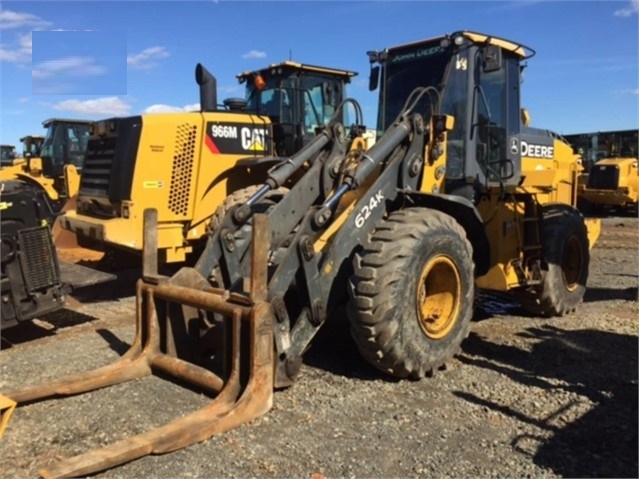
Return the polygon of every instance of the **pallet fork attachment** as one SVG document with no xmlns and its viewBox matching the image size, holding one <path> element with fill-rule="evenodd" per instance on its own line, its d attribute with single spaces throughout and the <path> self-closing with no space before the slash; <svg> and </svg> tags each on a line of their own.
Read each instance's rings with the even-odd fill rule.
<svg viewBox="0 0 639 479">
<path fill-rule="evenodd" d="M 157 210 L 145 210 L 145 246 L 143 278 L 138 281 L 136 291 L 136 335 L 133 344 L 123 357 L 111 365 L 35 386 L 25 387 L 6 392 L 6 396 L 19 404 L 55 397 L 81 393 L 161 372 L 217 395 L 210 404 L 163 426 L 59 462 L 39 470 L 41 476 L 47 478 L 76 477 L 96 473 L 150 454 L 168 453 L 205 440 L 256 418 L 271 410 L 273 396 L 274 352 L 273 333 L 274 317 L 266 296 L 268 237 L 268 218 L 262 214 L 254 216 L 252 263 L 253 267 L 250 280 L 250 296 L 242 296 L 211 287 L 194 269 L 184 268 L 172 278 L 157 275 Z M 220 318 L 230 342 L 227 372 L 223 378 L 206 368 L 189 361 L 190 344 L 185 343 L 188 334 L 180 335 L 186 324 L 170 317 L 177 311 L 188 311 L 213 313 Z M 240 351 L 247 346 L 249 351 Z"/>
</svg>

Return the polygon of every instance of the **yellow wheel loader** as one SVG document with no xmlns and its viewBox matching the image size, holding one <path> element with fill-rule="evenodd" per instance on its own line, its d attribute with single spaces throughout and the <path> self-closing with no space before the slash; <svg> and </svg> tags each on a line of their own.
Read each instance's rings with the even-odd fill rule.
<svg viewBox="0 0 639 479">
<path fill-rule="evenodd" d="M 600 213 L 613 209 L 637 212 L 639 196 L 639 180 L 638 157 L 616 158 L 606 158 L 598 161 L 592 165 L 579 193 L 580 209 L 587 213 Z"/>
<path fill-rule="evenodd" d="M 14 145 L 0 145 L 0 166 L 3 167 L 12 165 L 17 156 Z"/>
<path fill-rule="evenodd" d="M 345 305 L 354 341 L 364 358 L 387 376 L 419 378 L 433 374 L 455 355 L 469 333 L 476 287 L 516 293 L 531 311 L 545 316 L 570 314 L 582 300 L 588 276 L 589 254 L 599 233 L 597 221 L 586 222 L 575 206 L 577 167 L 571 148 L 552 132 L 527 126 L 528 115 L 520 115 L 521 63 L 535 53 L 526 46 L 490 35 L 461 30 L 449 35 L 370 52 L 372 89 L 379 87 L 378 133 L 375 144 L 366 150 L 349 149 L 348 135 L 337 114 L 297 153 L 282 158 L 267 172 L 266 181 L 241 204 L 232 205 L 210 235 L 197 262 L 169 277 L 158 274 L 158 209 L 145 209 L 143 276 L 137 286 L 137 336 L 131 348 L 118 362 L 103 368 L 41 385 L 20 388 L 4 394 L 19 404 L 54 396 L 75 394 L 155 373 L 168 374 L 217 395 L 209 405 L 168 425 L 45 467 L 39 473 L 50 478 L 91 474 L 149 454 L 162 454 L 199 442 L 264 414 L 271 408 L 274 388 L 290 386 L 298 376 L 304 353 L 321 327 Z M 279 190 L 296 174 L 300 177 L 285 191 Z M 347 99 L 338 106 L 338 110 L 357 102 Z"/>
<path fill-rule="evenodd" d="M 41 156 L 42 147 L 45 141 L 45 137 L 40 135 L 27 135 L 19 139 L 23 147 L 22 158 L 35 158 Z"/>
<path fill-rule="evenodd" d="M 259 70 L 241 73 L 237 77 L 240 83 L 246 85 L 246 97 L 242 99 L 226 99 L 223 107 L 218 106 L 215 77 L 199 64 L 196 70 L 196 80 L 200 86 L 200 112 L 157 114 L 105 120 L 97 123 L 90 139 L 76 207 L 62 218 L 62 227 L 77 235 L 79 242 L 101 249 L 117 248 L 140 256 L 143 248 L 142 227 L 143 211 L 148 207 L 158 208 L 158 239 L 162 263 L 184 262 L 190 253 L 204 246 L 208 229 L 216 225 L 224 211 L 216 208 L 240 201 L 241 197 L 224 200 L 235 191 L 262 182 L 266 177 L 268 169 L 278 162 L 273 155 L 281 157 L 291 155 L 310 142 L 317 128 L 325 124 L 345 97 L 345 87 L 357 73 L 348 71 L 284 61 Z"/>
</svg>

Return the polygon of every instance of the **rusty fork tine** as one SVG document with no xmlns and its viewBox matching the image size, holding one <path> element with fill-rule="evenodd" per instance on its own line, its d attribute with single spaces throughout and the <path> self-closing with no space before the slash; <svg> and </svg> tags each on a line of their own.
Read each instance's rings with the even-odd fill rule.
<svg viewBox="0 0 639 479">
<path fill-rule="evenodd" d="M 142 349 L 144 331 L 142 327 L 142 322 L 144 317 L 142 295 L 142 284 L 140 281 L 136 290 L 136 335 L 133 343 L 125 355 L 115 362 L 109 365 L 90 371 L 69 375 L 58 380 L 44 382 L 40 384 L 14 389 L 3 393 L 8 397 L 19 403 L 39 400 L 54 396 L 61 396 L 77 394 L 94 390 L 128 381 L 150 375 L 152 371 L 146 356 L 147 348 Z"/>
<path fill-rule="evenodd" d="M 272 406 L 274 381 L 273 314 L 270 304 L 266 302 L 267 286 L 268 221 L 265 215 L 256 215 L 253 231 L 252 267 L 250 300 L 245 297 L 238 303 L 228 293 L 181 286 L 201 277 L 194 271 L 176 279 L 173 283 L 154 276 L 158 281 L 139 281 L 136 293 L 136 338 L 130 350 L 117 362 L 108 366 L 43 385 L 15 390 L 12 395 L 22 401 L 58 394 L 71 394 L 90 390 L 150 374 L 159 370 L 218 394 L 207 406 L 160 427 L 120 441 L 106 447 L 92 450 L 41 469 L 38 473 L 45 478 L 75 477 L 95 473 L 122 464 L 149 454 L 160 454 L 177 450 L 202 441 L 249 421 L 267 412 Z M 158 300 L 165 301 L 219 314 L 231 322 L 230 371 L 225 381 L 211 371 L 161 350 L 161 327 L 156 305 Z M 248 347 L 248 357 L 244 360 L 243 345 Z M 240 373 L 246 365 L 249 371 Z"/>
<path fill-rule="evenodd" d="M 50 479 L 90 474 L 119 465 L 149 454 L 160 454 L 177 450 L 205 440 L 216 434 L 224 432 L 248 421 L 268 411 L 272 405 L 273 384 L 272 347 L 273 321 L 268 304 L 259 304 L 253 311 L 249 320 L 251 343 L 250 371 L 248 384 L 239 400 L 236 399 L 240 389 L 240 313 L 233 314 L 233 363 L 231 375 L 220 395 L 207 406 L 195 412 L 174 421 L 166 425 L 118 442 L 104 448 L 93 450 L 58 463 L 39 471 L 44 478 Z"/>
</svg>

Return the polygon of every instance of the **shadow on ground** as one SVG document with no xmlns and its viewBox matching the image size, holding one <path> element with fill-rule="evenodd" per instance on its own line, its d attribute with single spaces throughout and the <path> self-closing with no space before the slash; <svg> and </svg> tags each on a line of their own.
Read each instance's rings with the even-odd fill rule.
<svg viewBox="0 0 639 479">
<path fill-rule="evenodd" d="M 536 464 L 564 477 L 638 477 L 637 402 L 637 337 L 595 330 L 565 330 L 548 325 L 542 328 L 530 328 L 521 335 L 537 340 L 531 351 L 513 346 L 494 343 L 473 333 L 463 345 L 462 362 L 493 370 L 523 384 L 548 389 L 561 388 L 589 399 L 596 404 L 590 411 L 568 424 L 556 427 L 554 419 L 573 405 L 565 404 L 551 416 L 541 420 L 525 416 L 505 405 L 461 391 L 456 392 L 457 396 L 554 433 L 550 439 L 536 438 L 525 435 L 515 436 L 512 446 L 519 451 L 519 444 L 530 439 L 541 441 L 532 459 Z M 550 383 L 545 378 L 558 379 L 566 383 L 559 386 Z"/>
</svg>

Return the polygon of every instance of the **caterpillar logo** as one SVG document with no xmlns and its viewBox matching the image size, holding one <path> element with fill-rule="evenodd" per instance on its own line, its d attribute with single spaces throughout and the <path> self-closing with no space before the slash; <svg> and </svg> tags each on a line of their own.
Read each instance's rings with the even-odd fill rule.
<svg viewBox="0 0 639 479">
<path fill-rule="evenodd" d="M 269 133 L 269 128 L 249 126 L 245 123 L 231 123 L 207 122 L 206 131 L 205 144 L 212 154 L 240 154 L 252 152 L 257 152 L 267 154 L 269 149 L 268 145 Z"/>
<path fill-rule="evenodd" d="M 254 151 L 264 151 L 266 133 L 265 129 L 252 128 L 241 128 L 241 134 L 242 146 L 245 150 Z"/>
</svg>

